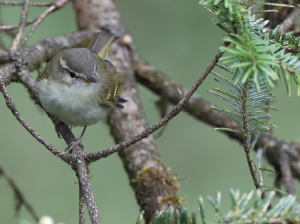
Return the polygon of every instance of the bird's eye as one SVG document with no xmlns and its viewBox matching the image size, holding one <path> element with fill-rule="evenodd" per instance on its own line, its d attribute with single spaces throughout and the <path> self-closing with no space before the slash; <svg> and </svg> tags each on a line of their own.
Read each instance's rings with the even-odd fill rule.
<svg viewBox="0 0 300 224">
<path fill-rule="evenodd" d="M 71 78 L 75 78 L 76 74 L 75 73 L 70 71 L 69 74 Z"/>
</svg>

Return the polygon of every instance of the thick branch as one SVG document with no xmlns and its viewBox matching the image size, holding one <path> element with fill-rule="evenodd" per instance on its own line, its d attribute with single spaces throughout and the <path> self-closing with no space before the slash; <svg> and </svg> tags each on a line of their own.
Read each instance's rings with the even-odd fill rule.
<svg viewBox="0 0 300 224">
<path fill-rule="evenodd" d="M 123 150 L 121 150 L 119 154 L 123 162 L 129 178 L 130 183 L 134 190 L 141 210 L 145 210 L 145 217 L 149 223 L 156 210 L 166 209 L 170 205 L 180 208 L 177 192 L 179 189 L 179 184 L 167 170 L 163 165 L 152 136 L 149 137 Z M 114 109 L 110 115 L 108 121 L 111 128 L 111 132 L 115 139 L 116 143 L 124 141 L 146 130 L 148 126 L 145 114 L 143 110 L 130 61 L 128 57 L 129 52 L 126 46 L 118 45 L 112 46 L 111 55 L 112 63 L 124 79 L 125 91 L 122 95 L 128 101 L 124 106 L 126 107 L 122 110 Z M 77 13 L 77 21 L 80 29 L 92 29 L 105 27 L 113 33 L 122 36 L 126 33 L 121 17 L 113 1 L 111 0 L 97 0 L 93 1 L 83 0 L 73 0 L 74 6 Z M 114 152 L 118 151 L 117 146 Z"/>
<path fill-rule="evenodd" d="M 77 160 L 77 174 L 80 184 L 79 182 L 79 187 L 82 194 L 86 203 L 87 207 L 91 220 L 92 224 L 101 224 L 101 223 L 95 200 L 93 194 L 90 183 L 89 177 L 87 172 L 87 168 L 84 156 L 80 156 Z M 82 221 L 83 218 L 84 220 L 84 215 L 81 210 L 80 211 L 80 224 Z M 81 197 L 80 200 L 80 204 L 81 204 L 83 199 Z M 80 209 L 84 206 L 80 205 Z"/>
</svg>

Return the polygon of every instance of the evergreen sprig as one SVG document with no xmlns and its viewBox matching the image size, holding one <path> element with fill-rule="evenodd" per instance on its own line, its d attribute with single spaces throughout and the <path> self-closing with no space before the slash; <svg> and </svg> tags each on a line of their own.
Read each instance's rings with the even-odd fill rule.
<svg viewBox="0 0 300 224">
<path fill-rule="evenodd" d="M 213 16 L 213 21 L 221 28 L 227 32 L 233 32 L 234 27 L 238 29 L 242 26 L 240 24 L 244 23 L 246 21 L 247 17 L 246 3 L 245 1 L 233 0 L 200 0 L 198 4 L 209 7 L 211 12 L 215 14 L 214 18 Z"/>
<path fill-rule="evenodd" d="M 219 60 L 225 64 L 229 64 L 232 69 L 235 69 L 235 76 L 237 77 L 235 80 L 234 85 L 237 85 L 240 81 L 243 85 L 248 79 L 253 79 L 255 85 L 258 91 L 260 91 L 260 83 L 258 79 L 258 73 L 262 74 L 263 77 L 268 83 L 271 87 L 275 87 L 274 82 L 275 81 L 279 80 L 279 77 L 271 67 L 280 67 L 276 62 L 276 57 L 272 55 L 273 47 L 268 45 L 268 41 L 266 41 L 256 38 L 257 39 L 250 38 L 246 35 L 247 36 L 243 36 L 232 34 L 224 38 L 224 42 L 225 41 L 232 43 L 232 45 L 228 47 L 221 47 L 221 49 L 231 54 L 222 58 Z M 238 71 L 242 70 L 242 72 Z"/>
<path fill-rule="evenodd" d="M 274 56 L 275 58 L 274 62 L 278 64 L 272 68 L 277 75 L 278 73 L 278 77 L 282 76 L 285 82 L 288 94 L 290 97 L 291 93 L 292 80 L 294 80 L 298 87 L 298 95 L 300 95 L 300 61 L 299 57 L 300 49 L 300 37 L 295 37 L 291 32 L 282 34 L 280 30 L 279 31 L 280 26 L 279 25 L 272 30 L 268 31 L 263 28 L 268 22 L 261 19 L 255 21 L 255 14 L 251 18 L 249 25 L 254 38 L 263 41 L 271 47 L 270 55 Z"/>
<path fill-rule="evenodd" d="M 271 202 L 274 197 L 275 193 L 273 190 L 265 199 L 261 199 L 261 191 L 250 191 L 250 192 L 241 194 L 239 190 L 230 189 L 231 209 L 224 215 L 221 211 L 221 193 L 217 192 L 215 199 L 208 197 L 207 198 L 213 208 L 215 213 L 213 222 L 206 221 L 206 210 L 204 206 L 204 201 L 202 196 L 199 197 L 199 212 L 202 220 L 202 224 L 211 223 L 227 223 L 236 224 L 241 223 L 245 224 L 260 223 L 272 223 L 276 224 L 283 223 L 300 223 L 300 205 L 294 201 L 297 199 L 292 195 L 288 195 L 281 198 L 277 204 L 273 204 L 273 208 L 268 208 Z M 196 224 L 198 213 L 193 212 L 191 217 L 188 217 L 188 213 L 186 209 L 180 211 L 170 206 L 167 210 L 157 211 L 149 224 Z M 141 224 L 143 220 L 143 213 L 142 211 L 136 223 L 137 224 Z M 253 205 L 249 205 L 251 201 Z M 254 200 L 250 199 L 254 198 Z"/>
<path fill-rule="evenodd" d="M 300 60 L 298 55 L 300 51 L 300 37 L 293 36 L 292 32 L 284 34 L 280 33 L 279 26 L 269 31 L 263 27 L 269 22 L 262 19 L 255 20 L 255 14 L 251 15 L 251 10 L 247 8 L 246 1 L 240 0 L 203 0 L 199 3 L 206 6 L 215 14 L 213 19 L 219 27 L 229 34 L 223 40 L 232 43 L 227 47 L 221 47 L 221 49 L 230 54 L 219 59 L 225 64 L 236 71 L 236 75 L 241 67 L 242 71 L 235 81 L 235 86 L 240 80 L 242 84 L 246 82 L 248 78 L 252 79 L 258 91 L 260 91 L 260 85 L 257 77 L 259 72 L 264 81 L 268 82 L 268 86 L 275 87 L 275 84 L 282 76 L 285 82 L 288 94 L 291 95 L 292 79 L 298 85 L 298 95 L 300 95 Z M 237 9 L 233 12 L 231 9 Z"/>
<path fill-rule="evenodd" d="M 215 201 L 210 197 L 207 198 L 214 208 L 215 212 L 215 218 L 214 223 L 257 223 L 283 223 L 288 222 L 295 223 L 300 221 L 300 206 L 295 203 L 296 198 L 294 196 L 290 195 L 282 197 L 279 202 L 270 209 L 269 210 L 269 206 L 275 194 L 273 190 L 265 199 L 261 199 L 261 190 L 256 191 L 256 196 L 254 200 L 253 206 L 246 208 L 252 198 L 254 194 L 253 190 L 247 193 L 240 194 L 239 190 L 230 189 L 230 194 L 232 203 L 231 210 L 224 215 L 220 211 L 221 197 L 221 193 L 217 192 Z M 204 203 L 203 198 L 200 196 L 199 201 L 200 212 L 202 219 L 202 223 L 205 224 L 206 222 L 204 214 L 205 214 Z"/>
<path fill-rule="evenodd" d="M 215 80 L 219 83 L 227 87 L 230 92 L 225 91 L 214 87 L 214 91 L 209 90 L 208 92 L 213 95 L 225 101 L 231 105 L 234 109 L 234 111 L 229 111 L 219 107 L 211 106 L 211 108 L 216 110 L 226 115 L 232 119 L 240 128 L 240 130 L 238 130 L 227 128 L 215 128 L 215 130 L 221 130 L 226 131 L 237 132 L 244 136 L 249 136 L 253 133 L 267 132 L 272 132 L 271 127 L 276 127 L 268 121 L 271 117 L 265 110 L 277 110 L 277 109 L 266 104 L 273 97 L 269 92 L 267 87 L 264 83 L 264 81 L 260 75 L 257 75 L 257 79 L 260 85 L 260 92 L 257 91 L 255 87 L 255 83 L 251 80 L 247 82 L 247 90 L 245 93 L 242 82 L 240 82 L 236 85 L 224 77 L 218 74 L 219 73 L 211 72 L 216 76 Z M 242 115 L 246 107 L 247 118 L 245 119 Z M 256 142 L 252 141 L 253 147 Z M 241 70 L 240 73 L 244 73 Z M 244 99 L 247 98 L 247 101 Z"/>
</svg>

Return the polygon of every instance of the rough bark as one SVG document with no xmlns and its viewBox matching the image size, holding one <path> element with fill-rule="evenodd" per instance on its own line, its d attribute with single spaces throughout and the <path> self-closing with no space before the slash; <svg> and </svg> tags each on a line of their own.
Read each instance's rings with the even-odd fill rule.
<svg viewBox="0 0 300 224">
<path fill-rule="evenodd" d="M 129 179 L 132 186 L 141 209 L 145 211 L 145 216 L 148 223 L 156 210 L 166 209 L 170 204 L 180 209 L 177 193 L 179 189 L 179 184 L 165 168 L 158 152 L 152 136 L 151 136 L 123 150 L 121 150 L 119 154 L 122 160 Z M 124 80 L 125 87 L 125 91 L 121 96 L 129 101 L 125 104 L 125 108 L 121 110 L 117 109 L 113 110 L 109 117 L 108 122 L 111 128 L 111 132 L 114 138 L 116 143 L 126 140 L 138 134 L 143 131 L 149 126 L 140 100 L 135 78 L 130 61 L 128 48 L 123 45 L 119 44 L 112 47 L 111 55 L 112 62 Z M 86 29 L 105 28 L 114 33 L 121 36 L 127 32 L 121 20 L 120 15 L 113 1 L 107 0 L 92 1 L 82 0 L 73 0 L 74 6 L 77 13 L 77 21 L 80 29 Z"/>
</svg>

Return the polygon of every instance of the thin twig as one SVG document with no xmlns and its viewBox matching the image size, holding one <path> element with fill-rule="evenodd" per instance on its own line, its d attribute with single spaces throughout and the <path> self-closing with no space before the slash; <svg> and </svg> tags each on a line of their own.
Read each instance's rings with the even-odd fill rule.
<svg viewBox="0 0 300 224">
<path fill-rule="evenodd" d="M 52 2 L 42 2 L 38 3 L 38 2 L 36 3 L 29 3 L 29 6 L 44 7 L 50 6 L 54 3 Z M 22 6 L 25 4 L 20 2 L 16 2 L 2 1 L 4 2 L 0 2 L 0 5 L 5 5 L 18 6 Z"/>
<path fill-rule="evenodd" d="M 59 149 L 52 145 L 44 139 L 37 133 L 26 123 L 17 110 L 15 105 L 14 103 L 8 95 L 2 76 L 0 76 L 0 90 L 5 98 L 7 107 L 8 107 L 16 118 L 29 133 L 42 144 L 52 153 L 56 156 L 60 158 L 64 161 L 68 163 L 71 159 L 71 156 L 68 154 L 59 150 Z"/>
<path fill-rule="evenodd" d="M 9 185 L 12 189 L 17 200 L 18 201 L 16 207 L 17 209 L 16 213 L 18 214 L 22 205 L 24 205 L 32 217 L 37 223 L 39 219 L 39 217 L 38 216 L 31 205 L 30 204 L 26 199 L 25 197 L 14 181 L 6 172 L 0 164 L 0 175 L 1 175 L 7 180 Z"/>
<path fill-rule="evenodd" d="M 61 8 L 67 4 L 69 0 L 59 0 L 55 2 L 40 15 L 37 20 L 33 25 L 31 29 L 27 35 L 26 35 L 21 44 L 20 49 L 22 49 L 25 45 L 29 38 L 37 27 L 47 15 L 48 15 L 52 12 Z"/>
<path fill-rule="evenodd" d="M 19 27 L 19 25 L 1 25 L 0 28 L 0 30 L 11 30 L 18 29 Z M 27 26 L 37 21 L 38 17 L 36 18 L 35 18 L 26 22 L 25 26 Z"/>
<path fill-rule="evenodd" d="M 12 45 L 11 50 L 17 50 L 18 45 L 19 45 L 23 32 L 24 28 L 26 24 L 27 17 L 29 8 L 29 0 L 24 0 L 23 10 L 22 11 L 21 18 L 19 26 L 19 29 L 17 34 L 14 40 Z"/>
<path fill-rule="evenodd" d="M 242 128 L 243 138 L 243 145 L 247 160 L 251 175 L 255 185 L 256 189 L 260 189 L 262 192 L 261 198 L 264 198 L 265 196 L 261 185 L 256 175 L 255 170 L 254 164 L 251 157 L 251 144 L 249 141 L 248 122 L 247 123 L 248 115 L 247 110 L 248 110 L 247 106 L 248 94 L 248 81 L 246 81 L 244 85 L 243 83 L 242 98 L 243 99 L 242 106 L 242 118 L 243 124 Z"/>
<path fill-rule="evenodd" d="M 205 71 L 200 77 L 194 84 L 184 97 L 171 111 L 171 112 L 157 123 L 136 136 L 124 142 L 122 142 L 116 145 L 105 150 L 100 151 L 93 153 L 87 153 L 87 154 L 86 158 L 88 162 L 93 162 L 101 158 L 106 157 L 139 141 L 147 137 L 155 131 L 164 125 L 170 120 L 174 117 L 179 114 L 183 107 L 189 99 L 197 89 L 202 83 L 214 67 L 218 61 L 219 59 L 223 54 L 223 52 L 219 51 L 216 55 L 215 57 L 206 69 Z M 222 45 L 227 47 L 230 43 L 226 42 Z"/>
<path fill-rule="evenodd" d="M 251 13 L 251 15 L 262 13 L 273 12 L 278 12 L 278 10 L 264 10 L 260 11 Z"/>
<path fill-rule="evenodd" d="M 10 29 L 6 30 L 3 30 L 6 32 L 2 32 L 7 35 L 11 38 L 15 38 L 15 37 L 17 33 L 17 31 L 13 30 L 8 30 Z M 0 21 L 0 26 L 5 26 L 1 23 Z M 18 25 L 16 29 L 20 28 L 19 27 Z"/>
</svg>

